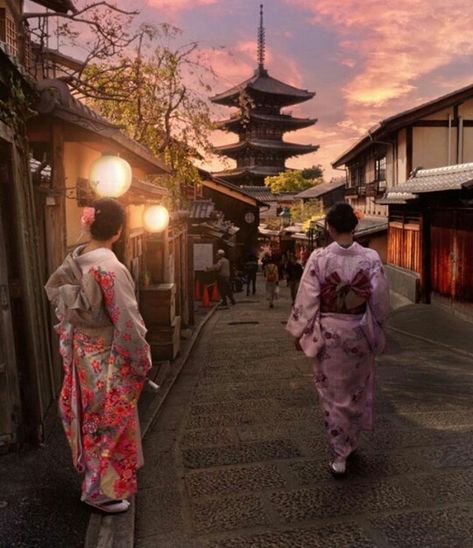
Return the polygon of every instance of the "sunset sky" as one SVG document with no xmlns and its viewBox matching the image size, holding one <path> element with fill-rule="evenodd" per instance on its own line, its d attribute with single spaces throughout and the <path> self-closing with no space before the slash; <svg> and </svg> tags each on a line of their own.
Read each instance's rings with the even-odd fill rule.
<svg viewBox="0 0 473 548">
<path fill-rule="evenodd" d="M 266 0 L 264 4 L 267 51 L 267 67 L 271 75 L 287 82 L 316 92 L 314 99 L 292 109 L 294 114 L 319 118 L 314 127 L 287 135 L 285 139 L 321 145 L 318 152 L 289 161 L 289 167 L 303 167 L 318 163 L 325 167 L 327 176 L 335 175 L 329 164 L 367 129 L 382 118 L 471 83 L 473 79 L 473 3 L 468 0 L 299 0 Z M 256 64 L 256 35 L 260 0 L 137 0 L 131 4 L 142 11 L 140 20 L 173 23 L 182 29 L 186 40 L 197 40 L 202 48 L 208 51 L 208 58 L 218 75 L 215 94 L 251 76 Z M 215 142 L 228 142 L 236 137 L 215 134 Z M 226 117 L 230 111 L 220 107 L 215 110 L 215 118 Z"/>
</svg>

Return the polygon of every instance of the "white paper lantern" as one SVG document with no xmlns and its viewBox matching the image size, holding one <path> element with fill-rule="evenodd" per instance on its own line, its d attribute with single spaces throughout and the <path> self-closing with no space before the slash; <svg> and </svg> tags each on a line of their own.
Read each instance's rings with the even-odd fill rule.
<svg viewBox="0 0 473 548">
<path fill-rule="evenodd" d="M 131 186 L 132 178 L 132 172 L 131 167 L 128 162 L 118 156 L 108 155 L 104 155 L 92 164 L 90 174 L 90 183 L 97 195 L 103 197 L 116 198 L 126 193 Z"/>
<path fill-rule="evenodd" d="M 145 227 L 148 232 L 157 233 L 164 231 L 168 227 L 169 221 L 169 213 L 167 209 L 163 206 L 159 205 L 153 205 L 146 208 L 143 215 L 143 223 Z"/>
</svg>

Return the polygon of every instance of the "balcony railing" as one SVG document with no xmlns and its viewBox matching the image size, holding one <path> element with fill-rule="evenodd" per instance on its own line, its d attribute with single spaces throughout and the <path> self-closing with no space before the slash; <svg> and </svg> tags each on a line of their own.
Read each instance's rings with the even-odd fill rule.
<svg viewBox="0 0 473 548">
<path fill-rule="evenodd" d="M 366 184 L 366 194 L 364 194 L 368 197 L 378 197 L 385 194 L 386 188 L 386 181 L 384 180 L 376 180 Z"/>
</svg>

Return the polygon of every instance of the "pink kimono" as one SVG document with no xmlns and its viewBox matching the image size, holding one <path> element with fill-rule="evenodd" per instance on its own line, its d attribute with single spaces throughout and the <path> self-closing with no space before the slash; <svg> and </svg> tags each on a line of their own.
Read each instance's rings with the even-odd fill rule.
<svg viewBox="0 0 473 548">
<path fill-rule="evenodd" d="M 145 339 L 146 330 L 137 305 L 132 278 L 128 271 L 111 250 L 100 248 L 81 255 L 82 246 L 67 256 L 61 267 L 51 276 L 45 288 L 49 298 L 55 306 L 59 323 L 56 327 L 60 340 L 60 347 L 65 375 L 59 403 L 60 414 L 72 452 L 73 462 L 77 470 L 85 473 L 81 498 L 96 501 L 104 497 L 112 499 L 124 499 L 137 491 L 137 469 L 143 462 L 137 410 L 137 402 L 144 383 L 145 376 L 151 365 L 149 346 Z"/>
<path fill-rule="evenodd" d="M 385 337 L 383 328 L 389 312 L 389 290 L 381 261 L 376 251 L 363 247 L 356 242 L 346 249 L 335 242 L 325 248 L 314 251 L 307 262 L 287 329 L 298 340 L 305 354 L 314 360 L 314 379 L 324 415 L 325 424 L 331 448 L 335 456 L 345 458 L 356 449 L 360 431 L 373 429 L 373 417 L 375 365 L 375 355 L 383 351 L 385 346 Z"/>
</svg>

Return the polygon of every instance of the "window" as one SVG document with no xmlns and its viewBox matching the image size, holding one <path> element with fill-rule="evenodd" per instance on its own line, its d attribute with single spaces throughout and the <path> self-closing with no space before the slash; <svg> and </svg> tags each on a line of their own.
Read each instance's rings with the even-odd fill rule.
<svg viewBox="0 0 473 548">
<path fill-rule="evenodd" d="M 14 20 L 10 12 L 5 8 L 0 8 L 0 40 L 7 45 L 7 52 L 16 57 L 17 53 L 17 36 L 16 25 Z"/>
<path fill-rule="evenodd" d="M 360 164 L 356 164 L 350 167 L 350 186 L 356 187 L 361 186 L 365 183 L 364 179 L 365 173 L 364 165 Z"/>
<path fill-rule="evenodd" d="M 379 182 L 381 181 L 385 181 L 386 179 L 386 156 L 381 157 L 375 160 L 375 180 Z"/>
</svg>

